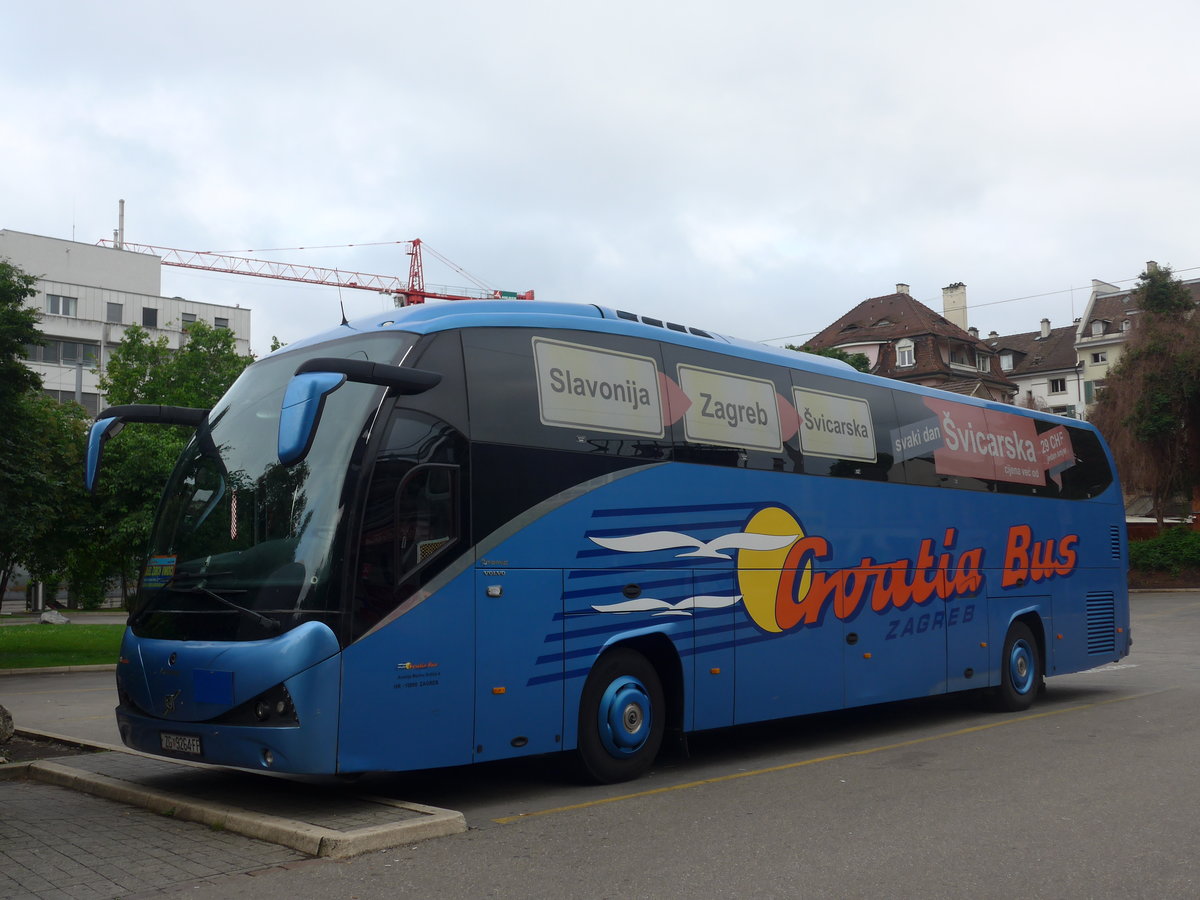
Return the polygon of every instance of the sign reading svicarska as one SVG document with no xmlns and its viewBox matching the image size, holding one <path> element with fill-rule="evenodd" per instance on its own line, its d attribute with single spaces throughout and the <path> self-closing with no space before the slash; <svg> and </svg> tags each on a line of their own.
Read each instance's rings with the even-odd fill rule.
<svg viewBox="0 0 1200 900">
<path fill-rule="evenodd" d="M 870 462 L 876 462 L 876 449 L 870 404 L 864 399 L 810 389 L 794 387 L 793 392 L 800 421 L 799 429 L 801 449 L 804 454 L 822 457 Z"/>
</svg>

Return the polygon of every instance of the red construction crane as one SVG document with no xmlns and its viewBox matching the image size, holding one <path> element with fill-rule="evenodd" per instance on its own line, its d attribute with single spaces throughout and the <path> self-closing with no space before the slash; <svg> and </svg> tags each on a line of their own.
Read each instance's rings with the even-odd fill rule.
<svg viewBox="0 0 1200 900">
<path fill-rule="evenodd" d="M 385 276 L 288 263 L 274 262 L 205 251 L 192 251 L 138 244 L 115 240 L 100 240 L 98 244 L 160 257 L 163 265 L 364 290 L 371 290 L 392 296 L 397 307 L 423 303 L 428 299 L 459 300 L 482 299 L 509 299 L 534 300 L 534 291 L 516 292 L 494 290 L 484 287 L 472 289 L 437 286 L 439 290 L 427 290 L 424 280 L 421 239 L 406 242 L 410 261 L 407 282 L 397 276 Z M 452 262 L 430 249 L 438 259 L 472 280 L 476 280 Z"/>
</svg>

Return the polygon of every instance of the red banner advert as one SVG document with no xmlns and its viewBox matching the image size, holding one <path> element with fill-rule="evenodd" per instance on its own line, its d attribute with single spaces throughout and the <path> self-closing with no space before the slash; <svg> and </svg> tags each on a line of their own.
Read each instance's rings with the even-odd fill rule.
<svg viewBox="0 0 1200 900">
<path fill-rule="evenodd" d="M 1039 435 L 1034 420 L 1026 417 L 933 398 L 924 398 L 924 403 L 937 415 L 942 445 L 933 451 L 937 473 L 1035 485 L 1046 485 L 1047 473 L 1060 485 L 1059 473 L 1075 463 L 1069 434 L 1063 425 Z"/>
</svg>

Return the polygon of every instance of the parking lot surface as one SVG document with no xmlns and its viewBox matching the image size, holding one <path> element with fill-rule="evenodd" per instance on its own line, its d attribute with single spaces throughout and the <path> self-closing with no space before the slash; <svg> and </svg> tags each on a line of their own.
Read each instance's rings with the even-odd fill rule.
<svg viewBox="0 0 1200 900">
<path fill-rule="evenodd" d="M 1140 593 L 1133 600 L 1133 654 L 1123 663 L 1048 681 L 1048 692 L 1030 712 L 997 715 L 956 697 L 916 701 L 696 735 L 689 756 L 664 756 L 648 777 L 626 786 L 579 786 L 562 777 L 550 759 L 359 779 L 351 788 L 357 792 L 463 811 L 470 832 L 366 854 L 343 862 L 262 856 L 279 848 L 247 849 L 250 858 L 222 862 L 223 872 L 148 875 L 142 890 L 207 898 L 388 897 L 410 893 L 447 897 L 682 896 L 931 897 L 1192 897 L 1200 893 L 1200 863 L 1193 849 L 1200 796 L 1200 592 Z M 73 676 L 70 683 L 89 693 L 98 716 L 111 700 L 90 676 Z M 87 829 L 126 850 L 130 842 L 119 837 L 122 807 L 115 806 L 108 827 Z M 66 711 L 42 693 L 40 705 L 64 727 L 85 710 Z M 28 675 L 0 679 L 0 696 L 8 706 L 11 687 L 32 690 Z M 209 829 L 152 816 L 162 828 Z M 0 802 L 8 809 L 8 791 L 29 785 L 0 782 Z M 0 848 L 0 872 L 10 868 Z"/>
</svg>

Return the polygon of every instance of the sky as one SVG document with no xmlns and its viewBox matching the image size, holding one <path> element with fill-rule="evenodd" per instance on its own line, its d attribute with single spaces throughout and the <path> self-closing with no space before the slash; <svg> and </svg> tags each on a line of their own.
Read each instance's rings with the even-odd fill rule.
<svg viewBox="0 0 1200 900">
<path fill-rule="evenodd" d="M 1200 163 L 1194 35 L 1200 31 L 1200 3 L 1179 2 L 862 0 L 836 4 L 803 0 L 616 0 L 594 5 L 535 0 L 158 2 L 3 3 L 0 71 L 0 228 L 89 242 L 112 238 L 125 199 L 125 241 L 401 277 L 407 273 L 406 241 L 417 238 L 493 289 L 536 292 L 537 299 L 601 304 L 766 343 L 801 343 L 862 300 L 908 284 L 914 297 L 940 311 L 942 286 L 966 283 L 970 325 L 1007 334 L 1067 324 L 1084 312 L 1093 278 L 1129 287 L 1152 258 L 1184 277 L 1200 277 Z M 341 303 L 351 318 L 386 309 L 389 300 L 369 292 L 163 267 L 163 294 L 252 308 L 252 346 L 258 352 L 338 324 Z M 426 255 L 426 283 L 471 288 L 472 282 Z"/>
</svg>

